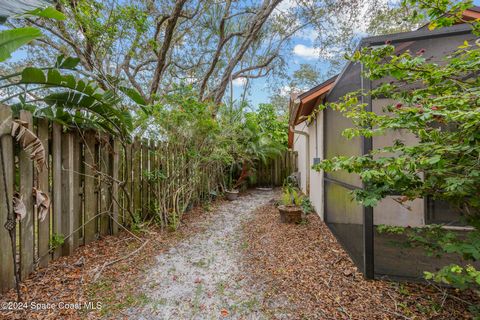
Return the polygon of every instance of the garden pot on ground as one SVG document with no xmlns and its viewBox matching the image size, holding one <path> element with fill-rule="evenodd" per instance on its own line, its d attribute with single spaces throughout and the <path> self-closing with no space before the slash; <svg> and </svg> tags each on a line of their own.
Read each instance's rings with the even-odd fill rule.
<svg viewBox="0 0 480 320">
<path fill-rule="evenodd" d="M 236 200 L 238 197 L 239 191 L 237 190 L 229 190 L 225 192 L 226 196 L 226 198 L 230 201 Z"/>
<path fill-rule="evenodd" d="M 302 208 L 297 206 L 289 206 L 281 205 L 277 207 L 280 213 L 280 219 L 282 223 L 300 223 L 302 219 Z"/>
</svg>

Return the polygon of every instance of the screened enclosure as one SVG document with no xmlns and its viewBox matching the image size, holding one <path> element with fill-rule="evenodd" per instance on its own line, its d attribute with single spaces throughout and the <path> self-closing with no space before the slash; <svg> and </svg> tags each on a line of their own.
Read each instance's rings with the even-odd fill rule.
<svg viewBox="0 0 480 320">
<path fill-rule="evenodd" d="M 445 203 L 428 199 L 418 199 L 402 206 L 390 197 L 385 198 L 376 208 L 364 207 L 352 200 L 351 191 L 362 187 L 362 183 L 358 176 L 344 172 L 324 173 L 324 209 L 325 221 L 360 270 L 369 278 L 380 278 L 386 276 L 393 278 L 421 279 L 424 270 L 435 270 L 441 266 L 456 261 L 454 256 L 439 258 L 428 257 L 423 250 L 402 247 L 398 245 L 403 240 L 402 236 L 381 234 L 376 231 L 376 225 L 409 226 L 417 227 L 432 223 L 441 223 L 454 226 L 461 232 L 467 232 L 468 228 L 462 228 L 459 222 L 459 216 Z M 441 63 L 445 57 L 458 49 L 466 40 L 475 42 L 476 38 L 468 25 L 459 25 L 432 31 L 423 29 L 418 31 L 366 38 L 360 43 L 361 47 L 371 47 L 384 45 L 387 41 L 396 47 L 396 54 L 408 50 L 413 53 L 424 50 L 424 56 L 430 61 Z M 324 109 L 324 157 L 329 158 L 341 155 L 351 156 L 364 154 L 373 149 L 390 145 L 398 138 L 408 144 L 416 144 L 416 137 L 401 131 L 389 132 L 385 135 L 372 138 L 358 138 L 348 140 L 342 136 L 342 131 L 351 126 L 351 122 L 338 111 Z M 358 90 L 368 91 L 385 82 L 391 82 L 392 78 L 373 81 L 362 77 L 362 64 L 350 62 L 337 79 L 336 83 L 326 98 L 326 102 L 335 102 L 347 93 Z M 384 107 L 395 102 L 387 99 L 376 99 L 364 98 L 369 110 L 381 115 Z"/>
</svg>

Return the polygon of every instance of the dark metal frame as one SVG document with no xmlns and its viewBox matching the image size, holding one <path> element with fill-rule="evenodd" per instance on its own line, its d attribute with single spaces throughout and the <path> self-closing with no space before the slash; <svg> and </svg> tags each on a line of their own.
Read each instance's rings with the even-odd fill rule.
<svg viewBox="0 0 480 320">
<path fill-rule="evenodd" d="M 421 29 L 416 31 L 393 34 L 381 36 L 368 37 L 361 40 L 356 50 L 368 47 L 383 45 L 387 43 L 394 44 L 411 41 L 417 41 L 471 33 L 472 29 L 469 25 L 461 24 L 455 26 L 438 29 L 432 31 L 428 29 Z M 363 206 L 363 267 L 365 279 L 374 279 L 375 275 L 374 252 L 374 231 L 373 208 Z M 350 190 L 359 189 L 357 187 L 330 177 L 325 174 L 323 175 L 324 209 L 324 220 L 328 223 L 328 214 L 326 208 L 326 192 L 325 183 L 331 183 L 336 184 Z M 373 139 L 362 137 L 362 154 L 367 154 L 372 150 L 373 144 Z M 361 76 L 361 92 L 369 92 L 372 86 L 371 80 Z M 372 112 L 372 100 L 370 96 L 362 96 L 362 102 L 366 104 L 366 110 Z M 336 79 L 334 87 L 344 74 L 352 62 L 345 66 L 341 73 Z M 424 214 L 425 223 L 427 220 L 428 210 L 427 199 L 425 199 Z M 325 138 L 327 134 L 325 124 L 323 127 L 323 137 Z M 323 154 L 326 155 L 326 144 L 324 143 L 323 149 Z M 361 69 L 362 74 L 364 70 L 362 64 Z M 329 93 L 326 98 L 328 101 Z"/>
</svg>

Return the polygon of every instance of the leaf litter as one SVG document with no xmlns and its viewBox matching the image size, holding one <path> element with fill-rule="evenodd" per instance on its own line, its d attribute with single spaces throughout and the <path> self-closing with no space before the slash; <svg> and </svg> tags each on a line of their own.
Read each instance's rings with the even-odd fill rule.
<svg viewBox="0 0 480 320">
<path fill-rule="evenodd" d="M 479 300 L 473 292 L 460 292 L 454 289 L 441 288 L 436 284 L 425 284 L 389 281 L 385 280 L 365 280 L 348 255 L 337 241 L 328 228 L 316 214 L 307 215 L 305 221 L 299 225 L 281 224 L 279 218 L 278 212 L 273 202 L 258 209 L 251 220 L 243 225 L 243 235 L 245 244 L 243 267 L 245 274 L 249 274 L 252 286 L 265 293 L 261 308 L 271 319 L 468 319 L 472 318 L 468 311 L 468 305 L 479 304 Z"/>
</svg>

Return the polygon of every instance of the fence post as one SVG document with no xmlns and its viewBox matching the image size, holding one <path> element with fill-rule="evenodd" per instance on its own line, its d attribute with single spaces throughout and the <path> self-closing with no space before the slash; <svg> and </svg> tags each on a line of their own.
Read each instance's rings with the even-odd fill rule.
<svg viewBox="0 0 480 320">
<path fill-rule="evenodd" d="M 120 148 L 119 141 L 115 138 L 113 138 L 112 174 L 113 181 L 112 182 L 112 192 L 111 196 L 112 204 L 112 214 L 114 221 L 112 221 L 112 232 L 114 235 L 118 233 L 119 213 L 119 207 L 118 202 L 120 201 L 119 194 L 119 187 L 118 183 L 119 179 L 119 160 L 120 154 L 119 156 Z"/>
<path fill-rule="evenodd" d="M 52 162 L 53 184 L 52 200 L 53 208 L 53 236 L 58 236 L 62 234 L 62 188 L 61 183 L 62 171 L 61 160 L 62 152 L 61 148 L 62 138 L 62 133 L 61 135 L 62 127 L 58 124 L 53 122 L 52 133 Z M 56 248 L 54 253 L 54 257 L 57 258 L 61 255 L 61 247 Z"/>
<path fill-rule="evenodd" d="M 141 163 L 141 171 L 142 185 L 141 189 L 142 197 L 142 216 L 148 215 L 149 211 L 149 189 L 148 180 L 146 175 L 149 171 L 148 151 L 149 145 L 148 140 L 142 138 L 141 145 L 142 160 Z"/>
<path fill-rule="evenodd" d="M 158 182 L 156 178 L 158 177 L 156 176 L 155 175 L 155 179 L 152 180 L 149 185 L 149 192 L 150 200 L 151 212 L 153 216 L 156 212 L 158 200 L 156 194 L 156 186 Z M 157 159 L 156 146 L 154 140 L 150 140 L 149 153 L 150 171 L 156 173 L 158 169 L 158 163 Z"/>
<path fill-rule="evenodd" d="M 133 211 L 135 217 L 140 216 L 141 204 L 141 161 L 141 151 L 140 142 L 136 136 L 134 143 L 132 151 L 133 165 L 133 178 L 132 182 L 134 210 Z"/>
<path fill-rule="evenodd" d="M 110 224 L 111 220 L 109 215 L 112 211 L 111 204 L 111 198 L 110 196 L 111 190 L 106 180 L 111 178 L 110 166 L 110 154 L 109 150 L 110 144 L 110 138 L 107 134 L 102 134 L 100 140 L 100 163 L 99 167 L 101 171 L 100 196 L 100 212 L 102 213 L 100 216 L 100 235 L 103 236 L 110 234 Z"/>
<path fill-rule="evenodd" d="M 77 132 L 72 132 L 73 150 L 73 207 L 73 230 L 75 230 L 74 234 L 72 235 L 73 239 L 73 248 L 79 248 L 81 239 L 79 235 L 83 236 L 82 217 L 82 202 L 83 194 L 81 186 L 82 184 L 81 163 L 82 150 L 83 144 L 81 144 L 81 135 L 79 131 L 75 131 Z"/>
<path fill-rule="evenodd" d="M 74 249 L 74 240 L 73 236 L 74 226 L 74 213 L 75 215 L 74 200 L 75 196 L 74 191 L 74 136 L 72 132 L 67 132 L 62 135 L 62 169 L 61 173 L 62 189 L 62 204 L 61 208 L 62 222 L 62 233 L 65 238 L 62 248 L 62 255 L 70 255 Z"/>
<path fill-rule="evenodd" d="M 87 244 L 95 240 L 97 231 L 97 214 L 98 194 L 96 190 L 96 180 L 97 182 L 96 173 L 97 168 L 96 161 L 96 142 L 95 133 L 91 131 L 85 132 L 85 141 L 84 160 L 85 166 L 84 193 L 84 204 L 85 202 L 84 215 L 85 224 L 84 231 L 84 243 Z"/>
<path fill-rule="evenodd" d="M 4 292 L 13 287 L 15 284 L 12 249 L 9 233 L 4 227 L 8 216 L 8 209 L 12 210 L 13 184 L 14 177 L 13 148 L 11 133 L 12 117 L 11 108 L 4 106 L 0 106 L 0 137 L 1 141 L 0 156 L 4 160 L 0 162 L 0 173 L 4 177 L 0 179 L 0 268 L 0 292 Z"/>
<path fill-rule="evenodd" d="M 50 208 L 44 221 L 38 221 L 38 247 L 39 265 L 43 267 L 47 265 L 50 259 L 49 251 L 50 229 Z M 48 120 L 44 119 L 38 119 L 37 128 L 37 136 L 41 141 L 45 150 L 45 153 L 47 157 L 46 162 L 48 165 L 49 147 L 49 124 Z M 37 186 L 38 189 L 46 193 L 49 193 L 49 167 L 41 169 L 43 170 L 38 173 Z"/>
<path fill-rule="evenodd" d="M 125 206 L 129 205 L 128 209 L 123 210 L 124 214 L 123 221 L 124 225 L 127 225 L 132 222 L 128 210 L 132 213 L 134 212 L 133 191 L 132 174 L 132 149 L 133 145 L 129 143 L 126 147 L 125 162 L 125 173 L 126 177 L 124 178 L 126 183 L 126 189 L 129 195 L 124 197 L 129 199 L 129 203 L 125 202 Z"/>
<path fill-rule="evenodd" d="M 21 257 L 20 263 L 21 269 L 21 280 L 26 279 L 33 270 L 34 264 L 34 221 L 33 198 L 32 192 L 33 186 L 33 163 L 27 151 L 20 149 L 19 160 L 20 183 L 19 190 L 20 196 L 26 208 L 26 216 L 20 223 L 20 239 L 21 247 L 20 251 Z M 33 131 L 33 120 L 32 116 L 29 112 L 22 110 L 20 113 L 20 120 L 26 122 L 27 128 Z"/>
</svg>

